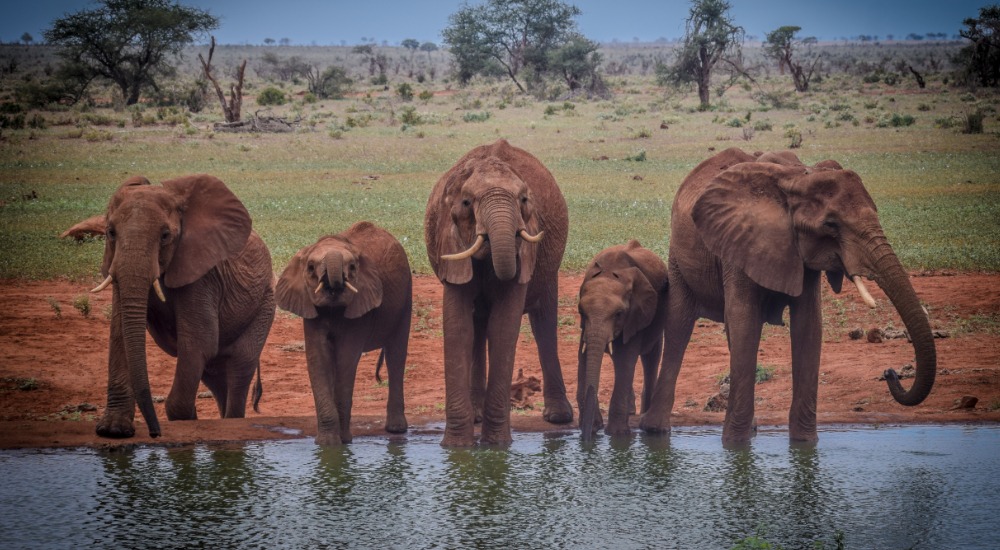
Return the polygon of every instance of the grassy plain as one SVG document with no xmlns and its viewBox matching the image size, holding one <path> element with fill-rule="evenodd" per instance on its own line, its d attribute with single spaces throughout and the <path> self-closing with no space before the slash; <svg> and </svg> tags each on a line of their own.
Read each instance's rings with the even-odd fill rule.
<svg viewBox="0 0 1000 550">
<path fill-rule="evenodd" d="M 631 74 L 607 78 L 614 92 L 610 99 L 543 99 L 515 94 L 505 82 L 480 82 L 463 89 L 440 78 L 413 84 L 414 92 L 432 91 L 432 99 L 401 100 L 392 81 L 387 88 L 359 82 L 347 99 L 309 101 L 302 85 L 280 84 L 292 100 L 268 113 L 301 121 L 294 133 L 236 134 L 213 131 L 213 123 L 223 119 L 213 95 L 204 111 L 190 114 L 180 107 L 139 106 L 124 110 L 101 106 L 28 111 L 43 123 L 0 132 L 0 279 L 96 279 L 104 243 L 59 241 L 58 234 L 81 219 L 102 212 L 110 195 L 128 176 L 142 174 L 153 182 L 199 171 L 219 176 L 244 201 L 280 272 L 295 251 L 327 233 L 337 232 L 364 218 L 385 227 L 402 241 L 415 271 L 429 272 L 423 241 L 423 214 L 429 192 L 436 179 L 470 148 L 502 137 L 536 155 L 554 174 L 570 205 L 571 229 L 563 270 L 580 270 L 599 249 L 635 238 L 665 258 L 669 236 L 670 207 L 679 182 L 699 161 L 730 146 L 751 151 L 785 149 L 801 136 L 796 152 L 807 165 L 830 158 L 859 173 L 877 203 L 884 228 L 905 266 L 914 270 L 1000 270 L 1000 148 L 997 92 L 955 88 L 935 74 L 923 90 L 910 79 L 892 85 L 834 71 L 808 93 L 792 94 L 790 78 L 774 74 L 760 78 L 756 86 L 732 86 L 710 111 L 698 111 L 696 95 L 657 87 L 651 75 Z M 966 115 L 984 113 L 984 134 L 961 133 Z M 246 117 L 258 110 L 254 93 L 268 83 L 254 81 L 243 102 Z"/>
</svg>

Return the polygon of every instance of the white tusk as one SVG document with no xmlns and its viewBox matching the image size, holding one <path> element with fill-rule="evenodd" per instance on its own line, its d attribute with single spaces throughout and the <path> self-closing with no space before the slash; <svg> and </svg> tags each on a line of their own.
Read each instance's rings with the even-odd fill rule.
<svg viewBox="0 0 1000 550">
<path fill-rule="evenodd" d="M 540 231 L 536 236 L 532 236 L 522 229 L 519 234 L 523 240 L 533 243 L 539 242 L 542 238 L 544 231 Z"/>
<path fill-rule="evenodd" d="M 322 281 L 320 281 L 314 292 L 315 293 L 317 294 L 320 293 L 323 288 L 324 285 Z"/>
<path fill-rule="evenodd" d="M 613 356 L 613 341 L 609 341 L 608 346 L 608 354 Z"/>
<path fill-rule="evenodd" d="M 109 274 L 106 279 L 95 288 L 90 291 L 93 293 L 97 293 L 102 291 L 109 286 L 112 282 L 112 278 L 110 274 Z"/>
<path fill-rule="evenodd" d="M 346 281 L 345 282 L 345 287 L 355 293 L 359 292 L 352 284 Z"/>
<path fill-rule="evenodd" d="M 582 354 L 586 354 L 586 351 L 587 345 L 586 341 L 583 341 L 581 345 L 581 348 L 580 353 Z"/>
<path fill-rule="evenodd" d="M 158 279 L 154 279 L 152 286 L 156 294 L 161 301 L 162 302 L 166 302 L 166 298 L 164 294 Z"/>
<path fill-rule="evenodd" d="M 856 275 L 852 280 L 856 286 L 864 302 L 871 308 L 876 308 L 877 304 L 865 286 L 861 277 Z"/>
<path fill-rule="evenodd" d="M 446 261 L 467 259 L 477 252 L 485 241 L 485 238 L 481 234 L 477 236 L 475 241 L 470 248 L 463 252 L 454 254 L 442 255 L 441 259 Z"/>
</svg>

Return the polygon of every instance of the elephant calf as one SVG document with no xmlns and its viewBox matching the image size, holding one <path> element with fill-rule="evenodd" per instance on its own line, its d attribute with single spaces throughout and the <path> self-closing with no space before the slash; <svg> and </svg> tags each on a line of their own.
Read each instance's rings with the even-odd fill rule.
<svg viewBox="0 0 1000 550">
<path fill-rule="evenodd" d="M 353 391 L 358 363 L 363 352 L 381 348 L 389 373 L 389 393 L 385 429 L 392 433 L 404 433 L 408 426 L 404 412 L 403 379 L 412 309 L 412 284 L 410 267 L 403 247 L 390 233 L 368 222 L 359 222 L 340 234 L 326 236 L 297 252 L 276 283 L 275 296 L 278 306 L 303 318 L 308 372 L 315 401 L 318 428 L 317 443 L 321 445 L 337 445 L 351 442 L 350 422 Z"/>
<path fill-rule="evenodd" d="M 577 398 L 580 411 L 580 426 L 583 439 L 588 440 L 602 423 L 597 404 L 597 393 L 603 356 L 607 352 L 611 356 L 615 371 L 615 382 L 608 413 L 608 423 L 605 431 L 609 436 L 629 434 L 628 416 L 634 409 L 633 379 L 636 362 L 641 356 L 644 376 L 641 413 L 648 408 L 662 351 L 668 281 L 666 264 L 656 254 L 641 246 L 636 239 L 624 245 L 611 246 L 598 253 L 588 266 L 580 289 L 579 308 L 581 319 Z"/>
</svg>

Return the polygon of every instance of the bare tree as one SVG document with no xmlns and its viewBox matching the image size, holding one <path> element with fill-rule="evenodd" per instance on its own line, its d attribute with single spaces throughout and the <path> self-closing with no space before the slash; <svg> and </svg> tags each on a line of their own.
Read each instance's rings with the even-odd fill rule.
<svg viewBox="0 0 1000 550">
<path fill-rule="evenodd" d="M 216 44 L 214 36 L 211 39 L 210 49 L 207 62 L 199 52 L 198 57 L 202 65 L 205 75 L 214 87 L 223 110 L 225 119 L 227 123 L 237 122 L 241 121 L 242 89 L 244 81 L 244 75 L 247 62 L 245 58 L 237 70 L 237 83 L 230 85 L 230 99 L 227 104 L 224 93 L 217 81 L 213 76 L 211 64 Z"/>
</svg>

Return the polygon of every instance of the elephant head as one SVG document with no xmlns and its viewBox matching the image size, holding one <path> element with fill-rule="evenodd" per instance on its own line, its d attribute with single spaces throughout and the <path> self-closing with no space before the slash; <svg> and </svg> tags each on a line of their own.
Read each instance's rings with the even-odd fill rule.
<svg viewBox="0 0 1000 550">
<path fill-rule="evenodd" d="M 580 291 L 578 308 L 581 318 L 581 335 L 579 355 L 580 385 L 578 392 L 578 404 L 581 416 L 580 426 L 585 438 L 589 436 L 597 414 L 597 393 L 603 356 L 606 352 L 614 357 L 614 346 L 628 346 L 639 331 L 647 327 L 653 321 L 658 304 L 658 294 L 652 283 L 640 269 L 630 252 L 639 247 L 638 241 L 632 241 L 628 245 L 611 247 L 601 252 L 588 267 Z"/>
<path fill-rule="evenodd" d="M 127 379 L 132 395 L 120 397 L 125 402 L 136 401 L 153 437 L 159 436 L 159 427 L 150 393 L 145 350 L 148 301 L 153 294 L 160 300 L 167 301 L 162 287 L 177 288 L 196 282 L 219 263 L 242 250 L 251 234 L 251 218 L 242 203 L 220 180 L 208 175 L 196 175 L 166 181 L 156 187 L 143 177 L 134 177 L 128 180 L 114 193 L 107 208 L 106 241 L 101 271 L 106 280 L 93 291 L 100 291 L 113 283 L 113 323 L 121 323 L 112 327 L 111 355 L 124 353 L 124 361 L 111 358 L 110 379 Z M 127 428 L 115 428 L 105 436 L 132 436 L 130 419 Z M 128 373 L 114 372 L 117 365 L 125 365 Z M 124 403 L 113 403 L 109 391 L 109 410 Z M 123 342 L 114 342 L 118 334 Z M 129 404 L 129 420 L 133 405 Z"/>
<path fill-rule="evenodd" d="M 912 339 L 917 363 L 916 378 L 910 390 L 902 388 L 894 369 L 885 370 L 886 378 L 891 394 L 898 403 L 910 406 L 920 404 L 933 388 L 936 371 L 936 351 L 928 319 L 909 281 L 908 276 L 889 243 L 880 224 L 875 204 L 856 173 L 845 169 L 834 161 L 824 161 L 813 167 L 804 166 L 792 153 L 765 154 L 753 162 L 743 162 L 730 167 L 714 178 L 693 207 L 692 217 L 706 246 L 717 256 L 742 270 L 760 286 L 795 297 L 801 295 L 804 270 L 824 271 L 832 289 L 839 294 L 844 276 L 856 284 L 863 298 L 871 306 L 876 305 L 862 283 L 862 278 L 874 279 L 899 313 Z"/>
<path fill-rule="evenodd" d="M 468 283 L 473 277 L 472 259 L 490 260 L 496 277 L 502 281 L 517 279 L 517 283 L 527 283 L 531 280 L 537 254 L 537 243 L 543 236 L 528 185 L 512 165 L 496 157 L 470 159 L 450 172 L 441 198 L 443 211 L 437 216 L 435 262 L 440 280 L 455 284 Z"/>
<path fill-rule="evenodd" d="M 318 308 L 344 308 L 344 316 L 351 319 L 360 317 L 381 304 L 383 295 L 382 278 L 379 273 L 377 263 L 368 258 L 360 249 L 347 239 L 337 234 L 320 238 L 317 243 L 306 247 L 296 253 L 277 281 L 275 289 L 276 301 L 280 307 L 304 318 L 310 319 L 318 316 Z"/>
</svg>

